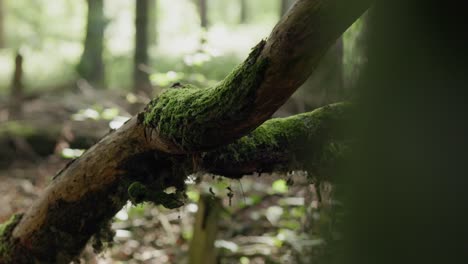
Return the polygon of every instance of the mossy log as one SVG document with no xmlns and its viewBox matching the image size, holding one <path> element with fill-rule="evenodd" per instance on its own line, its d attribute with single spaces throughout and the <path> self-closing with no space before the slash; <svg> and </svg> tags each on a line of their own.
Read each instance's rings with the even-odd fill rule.
<svg viewBox="0 0 468 264">
<path fill-rule="evenodd" d="M 119 129 L 108 135 L 57 174 L 41 196 L 19 220 L 12 223 L 2 239 L 1 263 L 68 263 L 79 254 L 89 239 L 100 231 L 124 205 L 129 198 L 140 199 L 151 198 L 152 202 L 172 207 L 183 197 L 184 181 L 187 173 L 205 167 L 222 174 L 222 167 L 233 167 L 226 163 L 229 159 L 219 159 L 215 149 L 231 143 L 226 149 L 226 154 L 238 158 L 233 161 L 243 164 L 244 169 L 230 175 L 237 175 L 247 172 L 248 159 L 255 158 L 254 154 L 258 149 L 259 166 L 250 166 L 252 172 L 263 168 L 274 169 L 261 155 L 279 158 L 270 164 L 284 162 L 283 169 L 300 160 L 301 155 L 286 158 L 291 153 L 300 153 L 310 148 L 319 147 L 318 153 L 314 154 L 314 160 L 320 160 L 322 149 L 336 149 L 322 142 L 330 142 L 327 122 L 335 120 L 332 116 L 341 112 L 327 111 L 340 108 L 346 105 L 332 105 L 328 109 L 281 120 L 271 121 L 252 132 L 267 119 L 303 82 L 325 52 L 353 21 L 359 17 L 369 5 L 369 1 L 325 0 L 299 0 L 276 26 L 268 40 L 257 45 L 246 61 L 217 86 L 205 89 L 193 88 L 171 88 L 159 97 L 153 100 L 144 111 L 131 119 Z M 172 185 L 178 190 L 174 196 L 163 195 L 164 190 Z M 306 133 L 307 148 L 301 149 L 298 142 Z M 291 152 L 281 150 L 291 147 Z M 250 132 L 247 138 L 239 139 Z M 146 195 L 147 191 L 157 194 Z"/>
<path fill-rule="evenodd" d="M 47 263 L 65 263 L 77 255 L 92 235 L 97 233 L 129 199 L 136 202 L 149 201 L 171 208 L 175 205 L 180 206 L 183 195 L 165 194 L 164 189 L 173 186 L 183 193 L 185 176 L 190 173 L 201 171 L 215 173 L 226 177 L 235 178 L 256 172 L 307 170 L 314 173 L 335 165 L 334 160 L 340 156 L 341 148 L 347 141 L 340 128 L 345 123 L 348 104 L 341 103 L 331 105 L 306 113 L 286 118 L 273 119 L 266 122 L 251 133 L 229 145 L 207 152 L 174 156 L 156 151 L 149 151 L 140 146 L 145 146 L 144 126 L 138 124 L 137 118 L 133 118 L 120 129 L 107 137 L 90 149 L 80 158 L 70 164 L 56 176 L 37 202 L 33 205 L 18 224 L 8 239 L 3 238 L 6 247 L 13 250 L 2 252 L 1 260 L 15 259 L 14 263 L 21 263 L 13 256 L 31 256 L 30 261 L 40 260 Z"/>
<path fill-rule="evenodd" d="M 252 132 L 233 143 L 208 152 L 201 153 L 195 161 L 195 169 L 225 176 L 231 178 L 239 178 L 245 175 L 254 173 L 287 172 L 295 170 L 301 170 L 309 172 L 311 180 L 329 180 L 340 161 L 348 149 L 350 138 L 345 132 L 346 122 L 349 118 L 351 105 L 347 103 L 336 103 L 305 113 L 285 118 L 276 118 L 267 121 Z"/>
</svg>

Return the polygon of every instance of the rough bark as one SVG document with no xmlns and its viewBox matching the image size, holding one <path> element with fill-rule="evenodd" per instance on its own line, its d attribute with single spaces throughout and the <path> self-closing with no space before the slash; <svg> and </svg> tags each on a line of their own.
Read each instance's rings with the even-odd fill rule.
<svg viewBox="0 0 468 264">
<path fill-rule="evenodd" d="M 77 67 L 77 71 L 80 76 L 98 88 L 102 88 L 104 86 L 105 76 L 103 57 L 104 33 L 106 22 L 104 16 L 104 0 L 87 0 L 88 8 L 88 12 L 86 30 L 86 34 L 84 42 L 84 50 L 80 61 Z"/>
<path fill-rule="evenodd" d="M 152 87 L 149 78 L 149 74 L 147 69 L 149 60 L 148 55 L 148 38 L 149 34 L 148 29 L 150 0 L 137 0 L 136 3 L 135 30 L 136 28 L 135 39 L 134 62 L 134 89 L 136 93 L 143 93 L 149 96 L 152 94 Z"/>
<path fill-rule="evenodd" d="M 152 101 L 144 111 L 131 119 L 121 128 L 105 137 L 59 173 L 47 188 L 44 193 L 11 229 L 6 239 L 3 235 L 0 263 L 31 263 L 35 262 L 66 263 L 78 254 L 93 234 L 99 233 L 117 211 L 130 199 L 137 202 L 147 200 L 172 208 L 182 205 L 179 197 L 183 191 L 186 173 L 198 169 L 188 165 L 191 161 L 203 156 L 202 151 L 209 150 L 232 142 L 253 130 L 267 119 L 291 94 L 305 80 L 324 53 L 350 24 L 367 8 L 368 1 L 352 2 L 341 0 L 300 0 L 278 24 L 267 41 L 263 41 L 254 49 L 245 62 L 220 84 L 214 87 L 203 89 L 186 87 L 171 88 L 160 97 Z M 276 146 L 284 141 L 299 142 L 294 139 L 295 135 L 276 130 L 280 123 L 268 124 L 250 137 L 264 140 L 264 144 L 252 145 L 249 139 L 244 139 L 249 151 L 261 151 L 261 147 L 269 142 Z M 327 111 L 311 114 L 312 121 L 306 122 L 300 117 L 295 121 L 286 119 L 284 129 L 289 132 L 289 125 L 303 132 L 311 132 L 308 142 L 321 142 L 320 135 L 327 129 L 312 129 L 316 123 L 327 127 L 327 122 L 314 121 L 313 116 L 319 117 Z M 167 194 L 163 190 L 173 185 L 179 191 L 174 194 Z M 263 153 L 276 150 L 270 146 Z M 265 135 L 266 130 L 274 130 Z M 310 147 L 321 146 L 314 143 Z M 258 167 L 251 166 L 253 171 Z"/>
<path fill-rule="evenodd" d="M 15 252 L 7 252 L 0 260 L 4 263 L 22 263 L 11 260 L 21 252 L 26 252 L 30 259 L 24 263 L 39 261 L 49 263 L 66 263 L 78 255 L 83 247 L 92 235 L 96 233 L 126 202 L 128 184 L 122 182 L 129 171 L 121 167 L 129 163 L 129 157 L 143 152 L 144 140 L 143 130 L 141 126 L 135 126 L 137 118 L 133 118 L 118 131 L 107 137 L 91 148 L 77 161 L 70 163 L 62 172 L 58 174 L 44 192 L 41 197 L 27 212 L 13 232 L 11 237 L 10 244 L 15 246 Z"/>
</svg>

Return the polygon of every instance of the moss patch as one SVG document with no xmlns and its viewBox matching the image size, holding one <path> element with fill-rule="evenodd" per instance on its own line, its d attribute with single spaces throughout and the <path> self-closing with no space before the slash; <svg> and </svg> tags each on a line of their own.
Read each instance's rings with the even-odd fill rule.
<svg viewBox="0 0 468 264">
<path fill-rule="evenodd" d="M 167 89 L 163 94 L 149 103 L 144 113 L 143 121 L 144 125 L 156 130 L 160 136 L 170 140 L 184 150 L 189 151 L 209 148 L 218 144 L 213 139 L 223 139 L 220 128 L 244 119 L 252 110 L 256 90 L 261 83 L 268 64 L 267 59 L 259 59 L 260 54 L 266 42 L 262 40 L 252 51 L 244 63 L 239 66 L 223 81 L 216 86 L 204 89 L 188 86 Z"/>
<path fill-rule="evenodd" d="M 28 258 L 27 254 L 22 254 L 20 258 L 18 255 L 19 251 L 19 246 L 17 241 L 13 240 L 11 236 L 14 229 L 21 219 L 23 215 L 21 214 L 14 214 L 9 220 L 4 223 L 0 224 L 0 263 L 33 263 L 32 259 Z M 12 261 L 15 260 L 15 262 Z"/>
<path fill-rule="evenodd" d="M 337 155 L 341 153 L 343 136 L 342 127 L 346 110 L 349 104 L 339 103 L 317 109 L 311 112 L 288 117 L 269 120 L 252 132 L 233 143 L 210 152 L 202 153 L 202 159 L 203 167 L 208 171 L 231 177 L 238 177 L 255 171 L 260 172 L 287 171 L 296 170 L 306 170 L 315 174 L 321 168 L 328 164 L 333 163 Z"/>
</svg>

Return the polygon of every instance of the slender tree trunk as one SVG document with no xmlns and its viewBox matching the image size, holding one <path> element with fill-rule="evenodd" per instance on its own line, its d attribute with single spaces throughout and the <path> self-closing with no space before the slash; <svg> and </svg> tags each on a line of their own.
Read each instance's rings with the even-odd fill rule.
<svg viewBox="0 0 468 264">
<path fill-rule="evenodd" d="M 149 13 L 148 24 L 148 28 L 149 44 L 156 45 L 158 44 L 158 0 L 149 0 L 148 7 Z"/>
<path fill-rule="evenodd" d="M 200 22 L 201 23 L 200 25 L 203 29 L 207 29 L 209 23 L 208 18 L 207 1 L 209 0 L 199 0 L 199 4 Z"/>
<path fill-rule="evenodd" d="M 217 237 L 219 220 L 221 213 L 223 209 L 221 199 L 207 195 L 202 195 L 198 203 L 198 210 L 195 219 L 193 230 L 192 240 L 191 240 L 188 254 L 189 256 L 188 264 L 214 264 L 218 263 L 217 260 L 218 251 L 215 246 L 215 242 Z"/>
<path fill-rule="evenodd" d="M 247 0 L 240 0 L 240 23 L 243 24 L 247 22 L 248 18 L 248 7 Z"/>
<path fill-rule="evenodd" d="M 0 0 L 0 49 L 5 47 L 5 37 L 4 20 L 4 10 L 5 6 L 4 5 L 4 1 L 2 0 Z"/>
<path fill-rule="evenodd" d="M 22 81 L 23 75 L 23 59 L 22 55 L 18 52 L 15 57 L 15 68 L 12 80 L 11 88 L 10 113 L 10 118 L 16 118 L 20 117 L 22 113 L 23 91 L 23 85 Z"/>
<path fill-rule="evenodd" d="M 136 32 L 135 35 L 134 65 L 134 89 L 136 93 L 143 93 L 150 96 L 152 92 L 152 87 L 149 79 L 148 66 L 149 59 L 148 56 L 148 24 L 149 2 L 152 0 L 136 0 L 135 25 Z"/>
<path fill-rule="evenodd" d="M 105 74 L 103 58 L 104 32 L 106 23 L 104 15 L 104 0 L 87 0 L 88 6 L 88 14 L 87 19 L 86 34 L 84 42 L 84 50 L 79 64 L 77 68 L 78 74 L 97 88 L 103 88 L 105 85 Z"/>
</svg>

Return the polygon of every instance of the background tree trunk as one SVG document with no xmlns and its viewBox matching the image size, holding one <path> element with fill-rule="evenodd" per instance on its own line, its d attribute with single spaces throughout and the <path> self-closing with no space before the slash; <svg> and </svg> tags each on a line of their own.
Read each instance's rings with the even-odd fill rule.
<svg viewBox="0 0 468 264">
<path fill-rule="evenodd" d="M 239 0 L 240 2 L 240 17 L 239 22 L 242 24 L 246 23 L 248 19 L 248 10 L 249 12 L 247 0 Z"/>
<path fill-rule="evenodd" d="M 134 62 L 134 91 L 137 93 L 141 93 L 145 94 L 149 96 L 152 94 L 152 87 L 149 79 L 148 66 L 149 59 L 148 56 L 148 37 L 149 5 L 150 0 L 136 0 L 135 25 L 135 39 Z"/>
<path fill-rule="evenodd" d="M 200 21 L 201 25 L 200 23 L 201 28 L 206 29 L 208 28 L 209 21 L 208 20 L 207 0 L 199 0 L 199 5 Z"/>
<path fill-rule="evenodd" d="M 149 12 L 148 33 L 149 39 L 148 43 L 152 45 L 157 45 L 158 43 L 158 0 L 149 0 L 148 7 Z"/>
<path fill-rule="evenodd" d="M 218 263 L 217 258 L 218 249 L 215 246 L 215 242 L 217 237 L 218 227 L 220 216 L 223 210 L 222 203 L 219 198 L 208 195 L 202 195 L 198 203 L 198 210 L 195 217 L 195 223 L 194 223 L 192 239 L 190 243 L 189 252 L 188 251 L 189 259 L 188 264 L 214 264 Z"/>
<path fill-rule="evenodd" d="M 0 0 L 0 49 L 5 47 L 5 29 L 4 20 L 5 22 L 4 13 L 5 6 L 4 4 L 4 0 Z"/>
<path fill-rule="evenodd" d="M 22 81 L 23 75 L 23 57 L 18 51 L 15 57 L 15 68 L 12 80 L 11 87 L 11 96 L 9 113 L 11 118 L 13 119 L 21 117 L 22 112 L 23 96 L 24 96 L 23 91 L 23 85 Z"/>
<path fill-rule="evenodd" d="M 104 34 L 106 23 L 104 13 L 104 0 L 87 0 L 88 6 L 88 14 L 87 19 L 86 34 L 84 42 L 84 50 L 79 64 L 77 70 L 80 76 L 85 79 L 97 88 L 103 88 L 105 85 L 105 74 L 103 57 Z"/>
</svg>

